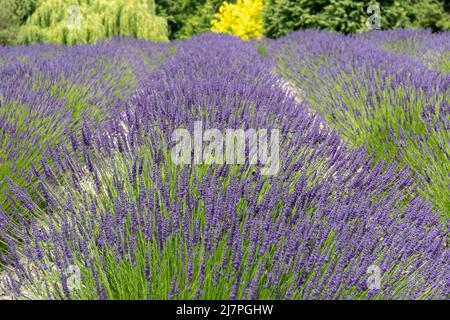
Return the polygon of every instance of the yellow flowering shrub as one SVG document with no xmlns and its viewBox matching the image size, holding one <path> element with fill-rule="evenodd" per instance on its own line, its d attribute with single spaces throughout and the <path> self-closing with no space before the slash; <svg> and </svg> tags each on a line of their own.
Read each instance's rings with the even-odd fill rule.
<svg viewBox="0 0 450 320">
<path fill-rule="evenodd" d="M 244 39 L 255 38 L 260 38 L 263 34 L 263 17 L 262 15 L 264 0 L 238 0 L 235 4 L 231 4 L 225 1 L 222 5 L 212 21 L 211 22 L 213 32 L 217 32 L 230 33 L 238 36 Z"/>
</svg>

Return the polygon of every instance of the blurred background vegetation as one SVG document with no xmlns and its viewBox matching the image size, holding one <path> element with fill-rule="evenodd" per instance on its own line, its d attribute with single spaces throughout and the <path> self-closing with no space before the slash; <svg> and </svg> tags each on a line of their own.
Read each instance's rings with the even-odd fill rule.
<svg viewBox="0 0 450 320">
<path fill-rule="evenodd" d="M 343 0 L 266 0 L 264 11 L 264 25 L 266 36 L 273 38 L 280 37 L 294 30 L 309 28 L 327 29 L 346 33 L 366 31 L 366 22 L 369 15 L 367 8 L 378 3 L 380 9 L 381 29 L 390 29 L 404 27 L 430 28 L 434 31 L 450 29 L 450 12 L 449 1 L 441 0 L 403 0 L 399 1 L 389 0 L 370 1 L 366 0 L 361 1 Z"/>
<path fill-rule="evenodd" d="M 78 43 L 90 43 L 102 38 L 113 36 L 130 36 L 155 40 L 184 39 L 196 34 L 209 31 L 233 33 L 244 38 L 258 38 L 264 36 L 276 38 L 295 30 L 310 28 L 325 29 L 347 33 L 367 31 L 368 7 L 378 3 L 381 17 L 381 29 L 390 29 L 403 27 L 428 28 L 437 31 L 450 29 L 450 1 L 442 0 L 380 0 L 376 2 L 372 0 L 355 1 L 351 0 L 233 0 L 229 1 L 217 0 L 0 0 L 0 44 L 11 44 L 37 42 L 51 42 L 71 44 Z M 81 23 L 74 26 L 69 23 L 71 19 Z"/>
<path fill-rule="evenodd" d="M 92 43 L 102 38 L 107 38 L 113 36 L 131 36 L 159 41 L 168 39 L 167 22 L 165 18 L 157 16 L 154 0 L 14 0 L 0 0 L 0 7 L 5 9 L 2 14 L 4 22 L 2 27 L 3 41 L 9 43 L 19 43 L 48 42 L 70 44 L 83 43 Z"/>
</svg>

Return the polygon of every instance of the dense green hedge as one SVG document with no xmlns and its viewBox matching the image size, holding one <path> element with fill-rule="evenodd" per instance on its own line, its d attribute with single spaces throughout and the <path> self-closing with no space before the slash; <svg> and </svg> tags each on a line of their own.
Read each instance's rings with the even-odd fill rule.
<svg viewBox="0 0 450 320">
<path fill-rule="evenodd" d="M 267 0 L 264 12 L 264 24 L 266 35 L 273 38 L 280 37 L 294 30 L 310 28 L 326 29 L 348 33 L 364 31 L 367 29 L 366 23 L 370 14 L 366 12 L 368 7 L 376 2 L 371 0 L 356 1 L 350 0 Z M 430 28 L 434 30 L 450 30 L 450 15 L 448 5 L 444 5 L 444 0 L 404 0 L 400 1 L 386 0 L 379 0 L 381 19 L 381 29 L 388 29 L 402 27 L 417 27 Z"/>
</svg>

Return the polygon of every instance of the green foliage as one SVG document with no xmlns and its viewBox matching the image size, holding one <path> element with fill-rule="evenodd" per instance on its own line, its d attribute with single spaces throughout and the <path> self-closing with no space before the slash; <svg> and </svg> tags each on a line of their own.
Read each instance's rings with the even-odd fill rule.
<svg viewBox="0 0 450 320">
<path fill-rule="evenodd" d="M 132 36 L 154 40 L 185 39 L 197 34 L 210 31 L 211 21 L 224 1 L 220 0 L 12 0 L 0 0 L 0 44 L 26 43 L 40 41 L 63 43 L 90 43 L 102 38 L 114 35 Z M 266 0 L 264 10 L 264 28 L 267 36 L 273 38 L 282 36 L 293 30 L 312 28 L 327 29 L 346 33 L 366 31 L 367 18 L 371 15 L 366 11 L 369 5 L 379 3 L 381 11 L 381 29 L 387 29 L 402 27 L 417 27 L 430 28 L 435 31 L 440 30 L 450 30 L 450 4 L 443 0 L 407 0 L 403 1 L 383 0 L 376 2 L 372 0 L 355 1 L 351 0 Z M 82 17 L 81 28 L 67 28 L 67 21 L 75 13 L 67 10 L 74 5 L 78 5 Z M 233 0 L 227 2 L 234 3 L 237 1 Z"/>
<path fill-rule="evenodd" d="M 5 44 L 10 44 L 14 43 L 17 36 L 20 25 L 24 23 L 29 16 L 33 13 L 39 1 L 35 0 L 0 0 L 0 45 Z"/>
<path fill-rule="evenodd" d="M 18 42 L 22 43 L 39 42 L 51 42 L 67 44 L 86 43 L 92 43 L 100 39 L 112 36 L 129 36 L 154 40 L 167 40 L 167 24 L 164 18 L 155 15 L 155 5 L 153 0 L 66 0 L 44 0 L 37 9 L 30 17 L 25 25 L 20 29 Z"/>
<path fill-rule="evenodd" d="M 282 36 L 293 30 L 312 28 L 325 29 L 347 33 L 354 32 L 359 32 L 367 30 L 367 18 L 373 14 L 367 12 L 367 8 L 373 4 L 378 3 L 380 7 L 381 23 L 381 29 L 388 29 L 402 27 L 417 27 L 430 28 L 434 30 L 450 30 L 450 14 L 444 5 L 444 1 L 438 0 L 423 0 L 419 1 L 411 0 L 402 1 L 384 0 L 376 2 L 372 0 L 357 1 L 349 0 L 267 0 L 264 12 L 264 25 L 267 36 L 274 38 Z"/>
<path fill-rule="evenodd" d="M 12 27 L 4 28 L 0 27 L 0 45 L 3 45 L 10 44 L 17 34 L 18 28 L 16 27 Z M 0 20 L 2 20 L 2 15 L 0 12 Z"/>
<path fill-rule="evenodd" d="M 268 55 L 268 44 L 263 42 L 262 42 L 257 45 L 257 50 L 258 54 L 264 57 L 267 57 Z"/>
<path fill-rule="evenodd" d="M 166 17 L 168 21 L 170 39 L 183 39 L 188 38 L 195 34 L 209 31 L 211 27 L 211 21 L 220 6 L 223 2 L 223 0 L 155 0 L 156 4 L 156 11 L 158 15 Z"/>
</svg>

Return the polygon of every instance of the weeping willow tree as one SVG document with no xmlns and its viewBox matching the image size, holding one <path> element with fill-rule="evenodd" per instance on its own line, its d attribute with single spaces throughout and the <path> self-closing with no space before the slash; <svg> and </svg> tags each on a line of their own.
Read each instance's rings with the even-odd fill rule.
<svg viewBox="0 0 450 320">
<path fill-rule="evenodd" d="M 164 41 L 168 39 L 167 21 L 163 18 L 156 16 L 154 0 L 41 0 L 38 8 L 28 19 L 26 23 L 21 27 L 17 41 L 21 43 L 42 42 L 50 42 L 67 44 L 92 43 L 100 39 L 112 36 L 130 36 L 158 41 Z"/>
</svg>

